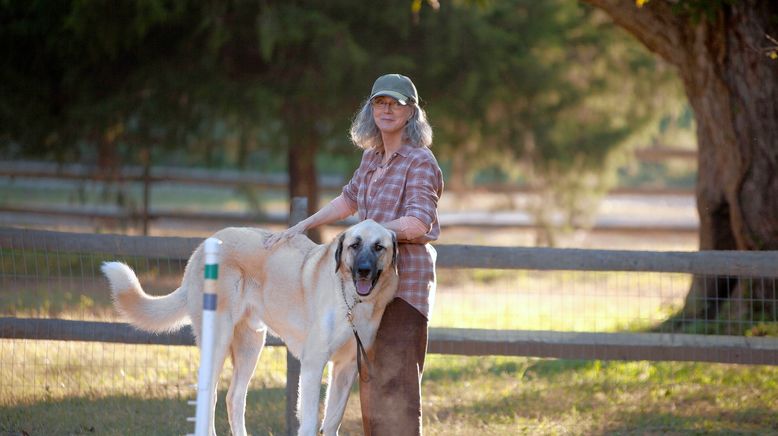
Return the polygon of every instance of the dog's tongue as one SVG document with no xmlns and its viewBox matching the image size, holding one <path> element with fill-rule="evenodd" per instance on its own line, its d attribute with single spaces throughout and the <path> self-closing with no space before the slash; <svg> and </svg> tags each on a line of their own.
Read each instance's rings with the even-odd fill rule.
<svg viewBox="0 0 778 436">
<path fill-rule="evenodd" d="M 370 280 L 362 279 L 358 279 L 360 280 L 356 280 L 356 286 L 358 294 L 359 294 L 363 296 L 369 294 L 370 290 L 371 290 L 372 284 Z"/>
</svg>

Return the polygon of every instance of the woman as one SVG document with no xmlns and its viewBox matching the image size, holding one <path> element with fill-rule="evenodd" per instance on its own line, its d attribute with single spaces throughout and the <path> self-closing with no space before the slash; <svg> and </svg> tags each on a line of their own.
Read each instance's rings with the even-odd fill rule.
<svg viewBox="0 0 778 436">
<path fill-rule="evenodd" d="M 266 245 L 271 246 L 279 240 L 291 237 L 308 229 L 340 220 L 357 212 L 360 220 L 373 219 L 396 233 L 400 244 L 398 267 L 400 282 L 396 297 L 386 308 L 369 359 L 369 377 L 367 382 L 360 380 L 360 395 L 365 435 L 408 435 L 421 434 L 421 402 L 420 385 L 427 345 L 427 325 L 435 290 L 435 250 L 427 243 L 437 239 L 440 232 L 437 213 L 437 204 L 443 189 L 442 173 L 434 156 L 429 149 L 432 141 L 432 130 L 419 103 L 418 93 L 410 78 L 397 74 L 388 74 L 378 78 L 374 83 L 371 94 L 355 117 L 351 127 L 351 140 L 364 151 L 360 165 L 340 196 L 313 215 L 285 231 L 270 238 Z"/>
</svg>

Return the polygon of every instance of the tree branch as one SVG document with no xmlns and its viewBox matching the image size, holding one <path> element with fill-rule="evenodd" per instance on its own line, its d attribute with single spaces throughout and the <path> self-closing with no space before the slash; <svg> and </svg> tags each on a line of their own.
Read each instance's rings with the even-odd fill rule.
<svg viewBox="0 0 778 436">
<path fill-rule="evenodd" d="M 678 66 L 683 65 L 690 42 L 687 31 L 691 28 L 682 17 L 673 12 L 669 0 L 652 0 L 645 3 L 642 7 L 638 7 L 634 0 L 581 0 L 606 12 L 614 21 L 618 25 L 630 32 L 652 51 L 656 53 L 672 64 Z"/>
</svg>

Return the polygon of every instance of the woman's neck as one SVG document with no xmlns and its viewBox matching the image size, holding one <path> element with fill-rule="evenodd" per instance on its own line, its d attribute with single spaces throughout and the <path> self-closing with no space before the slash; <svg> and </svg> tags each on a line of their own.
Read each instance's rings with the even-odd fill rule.
<svg viewBox="0 0 778 436">
<path fill-rule="evenodd" d="M 397 132 L 400 134 L 382 134 L 382 139 L 384 151 L 385 160 L 390 158 L 392 154 L 400 149 L 402 145 L 402 132 Z"/>
</svg>

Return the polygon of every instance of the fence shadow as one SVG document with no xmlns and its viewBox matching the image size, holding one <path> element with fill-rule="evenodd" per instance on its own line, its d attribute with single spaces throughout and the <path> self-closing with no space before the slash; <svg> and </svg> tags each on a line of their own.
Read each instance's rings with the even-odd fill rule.
<svg viewBox="0 0 778 436">
<path fill-rule="evenodd" d="M 194 416 L 194 407 L 187 404 L 187 400 L 195 398 L 196 394 L 193 388 L 191 398 L 142 398 L 138 396 L 112 396 L 96 398 L 76 397 L 58 400 L 45 400 L 0 407 L 0 435 L 79 435 L 88 434 L 111 435 L 179 435 L 192 433 L 195 424 L 186 421 L 187 417 Z M 249 433 L 257 435 L 285 434 L 284 412 L 285 408 L 285 391 L 283 387 L 249 390 L 247 402 L 246 422 Z M 225 407 L 226 390 L 220 390 L 216 413 L 216 427 L 218 434 L 230 434 Z"/>
</svg>

